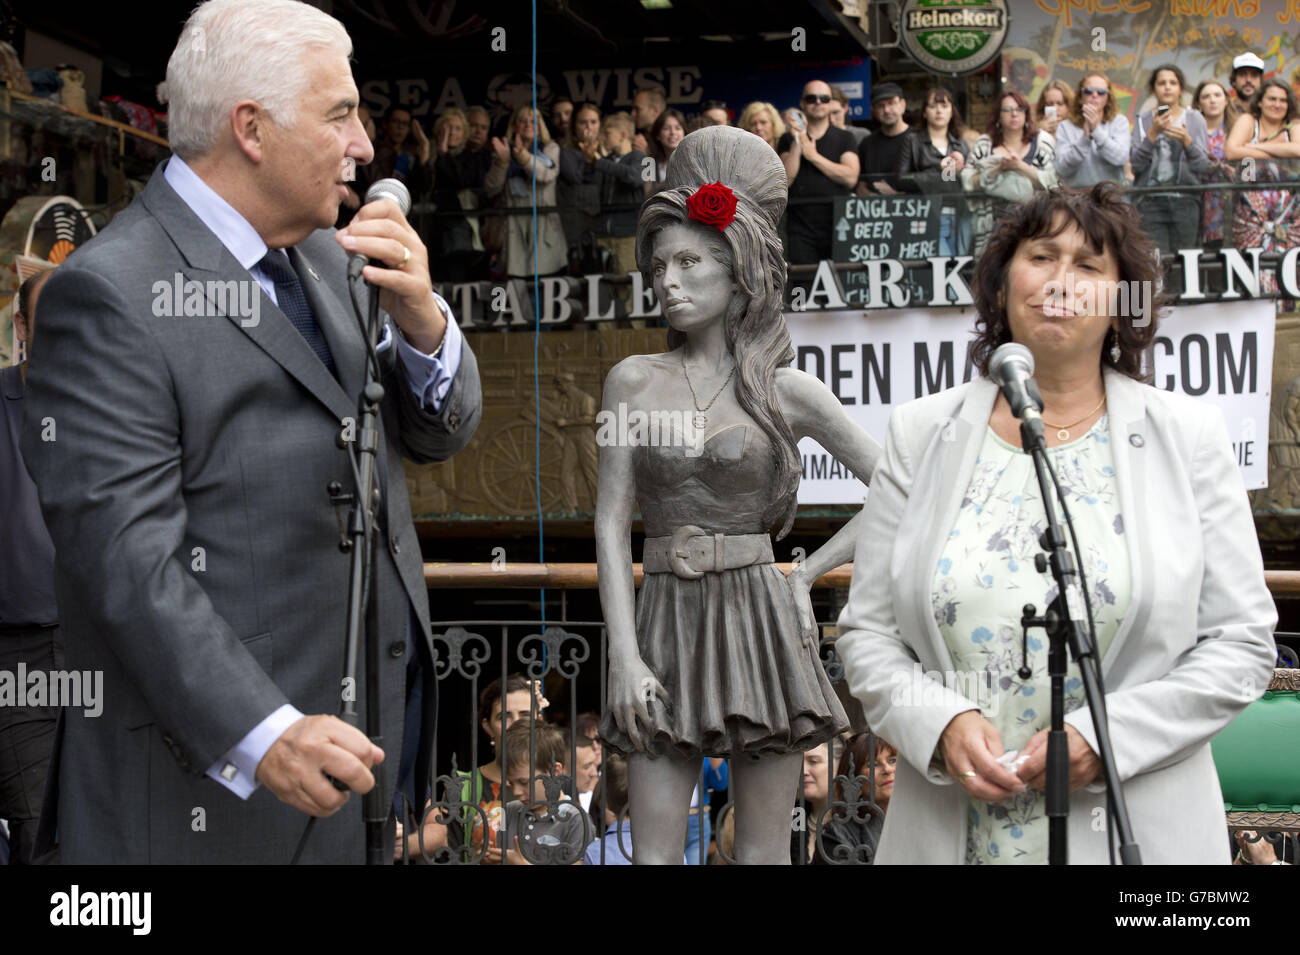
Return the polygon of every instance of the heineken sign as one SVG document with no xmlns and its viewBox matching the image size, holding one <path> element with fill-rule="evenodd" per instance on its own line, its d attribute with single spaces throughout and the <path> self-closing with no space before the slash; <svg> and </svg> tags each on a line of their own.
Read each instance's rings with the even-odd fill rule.
<svg viewBox="0 0 1300 955">
<path fill-rule="evenodd" d="M 899 36 L 902 46 L 913 59 L 930 71 L 954 76 L 975 72 L 987 65 L 999 54 L 1007 33 L 1007 13 L 1004 0 L 904 0 L 899 22 Z"/>
</svg>

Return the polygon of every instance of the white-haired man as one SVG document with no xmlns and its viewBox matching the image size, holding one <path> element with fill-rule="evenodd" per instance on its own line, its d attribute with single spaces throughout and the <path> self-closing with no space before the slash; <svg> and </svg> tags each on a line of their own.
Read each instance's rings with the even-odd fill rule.
<svg viewBox="0 0 1300 955">
<path fill-rule="evenodd" d="M 56 588 L 69 668 L 103 671 L 103 715 L 65 710 L 55 803 L 47 802 L 40 827 L 47 838 L 56 821 L 63 862 L 288 862 L 309 814 L 321 818 L 302 858 L 320 863 L 364 860 L 360 801 L 332 787 L 329 776 L 362 794 L 378 783 L 387 803 L 400 783 L 428 779 L 427 748 L 417 745 L 432 703 L 427 599 L 400 457 L 439 461 L 465 446 L 481 414 L 477 367 L 445 301 L 432 292 L 426 248 L 391 201 L 365 205 L 344 231 L 331 231 L 352 168 L 374 155 L 360 122 L 347 33 L 336 20 L 297 0 L 211 0 L 192 13 L 168 65 L 173 155 L 135 202 L 62 266 L 47 285 L 32 362 L 23 448 L 56 549 Z M 346 279 L 349 252 L 391 267 L 365 266 L 386 315 L 379 359 L 384 392 L 377 435 L 379 512 L 373 589 L 382 649 L 379 699 L 367 699 L 364 670 L 354 687 L 342 683 L 349 556 L 339 548 L 340 492 L 352 489 L 351 447 L 366 355 Z M 382 708 L 384 748 L 336 717 L 341 694 Z M 419 786 L 407 797 L 425 803 Z"/>
</svg>

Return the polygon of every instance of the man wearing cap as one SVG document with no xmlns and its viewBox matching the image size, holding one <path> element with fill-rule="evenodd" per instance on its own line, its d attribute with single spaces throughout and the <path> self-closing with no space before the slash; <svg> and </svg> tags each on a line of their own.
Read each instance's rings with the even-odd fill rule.
<svg viewBox="0 0 1300 955">
<path fill-rule="evenodd" d="M 909 128 L 903 117 L 906 109 L 906 101 L 899 86 L 894 83 L 882 83 L 873 88 L 871 98 L 873 116 L 879 124 L 879 131 L 863 140 L 858 147 L 862 179 L 857 191 L 861 195 L 890 195 L 898 191 L 890 184 L 897 171 Z"/>
<path fill-rule="evenodd" d="M 830 123 L 830 106 L 833 99 L 830 86 L 821 80 L 805 84 L 801 104 L 808 123 L 806 131 L 793 128 L 778 141 L 777 149 L 786 170 L 791 200 L 805 199 L 809 202 L 792 202 L 789 207 L 787 257 L 792 264 L 808 264 L 831 258 L 833 195 L 848 195 L 858 178 L 858 157 L 852 135 Z"/>
<path fill-rule="evenodd" d="M 1231 81 L 1239 108 L 1244 109 L 1249 105 L 1261 87 L 1265 65 L 1262 59 L 1252 52 L 1246 52 L 1233 59 Z"/>
</svg>

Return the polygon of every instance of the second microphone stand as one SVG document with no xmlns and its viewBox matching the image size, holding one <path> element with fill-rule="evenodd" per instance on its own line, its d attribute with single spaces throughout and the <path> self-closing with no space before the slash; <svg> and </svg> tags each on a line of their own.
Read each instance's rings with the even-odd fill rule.
<svg viewBox="0 0 1300 955">
<path fill-rule="evenodd" d="M 1070 790 L 1068 740 L 1064 723 L 1064 683 L 1068 668 L 1067 647 L 1078 664 L 1095 729 L 1099 755 L 1119 836 L 1121 863 L 1127 865 L 1141 865 L 1140 852 L 1134 838 L 1113 755 L 1099 673 L 1100 662 L 1082 622 L 1089 619 L 1077 582 L 1078 570 L 1067 546 L 1052 497 L 1055 484 L 1043 434 L 1043 420 L 1031 404 L 1021 416 L 1021 443 L 1032 457 L 1046 517 L 1046 528 L 1039 540 L 1046 553 L 1035 556 L 1035 568 L 1042 574 L 1049 565 L 1057 586 L 1057 595 L 1041 618 L 1036 616 L 1033 605 L 1025 605 L 1021 627 L 1042 626 L 1049 637 L 1050 717 L 1046 766 L 1046 812 L 1049 822 L 1049 865 L 1065 865 L 1068 861 L 1068 821 Z"/>
</svg>

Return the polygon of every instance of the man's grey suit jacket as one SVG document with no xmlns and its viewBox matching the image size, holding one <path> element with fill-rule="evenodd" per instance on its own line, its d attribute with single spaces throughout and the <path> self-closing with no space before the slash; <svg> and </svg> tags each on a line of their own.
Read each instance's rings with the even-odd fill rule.
<svg viewBox="0 0 1300 955">
<path fill-rule="evenodd" d="M 217 283 L 255 281 L 168 185 L 159 166 L 144 192 L 98 236 L 69 258 L 44 287 L 29 373 L 23 448 L 56 549 L 56 588 L 69 668 L 104 671 L 104 706 L 97 719 L 67 711 L 42 822 L 46 832 L 56 816 L 64 862 L 288 862 L 307 817 L 261 787 L 245 802 L 202 774 L 262 720 L 287 701 L 308 715 L 339 712 L 350 557 L 338 548 L 348 506 L 332 504 L 326 486 L 354 487 L 348 453 L 336 443 L 362 386 L 364 344 L 349 301 L 345 254 L 328 230 L 317 231 L 289 252 L 339 368 L 337 381 L 259 287 L 260 315 L 218 313 Z M 424 665 L 424 703 L 433 705 L 427 599 L 401 458 L 423 463 L 445 459 L 466 445 L 480 418 L 481 398 L 476 359 L 466 344 L 455 380 L 436 416 L 419 406 L 394 345 L 381 354 L 384 385 L 378 475 L 383 498 L 376 574 L 382 653 L 384 788 L 391 797 L 402 746 L 407 660 L 404 648 L 411 605 L 424 624 L 416 646 Z M 362 862 L 361 798 L 354 794 L 342 811 L 317 824 L 306 861 Z M 202 283 L 209 300 L 202 317 L 158 315 L 177 279 Z M 356 698 L 365 705 L 364 654 Z"/>
</svg>

